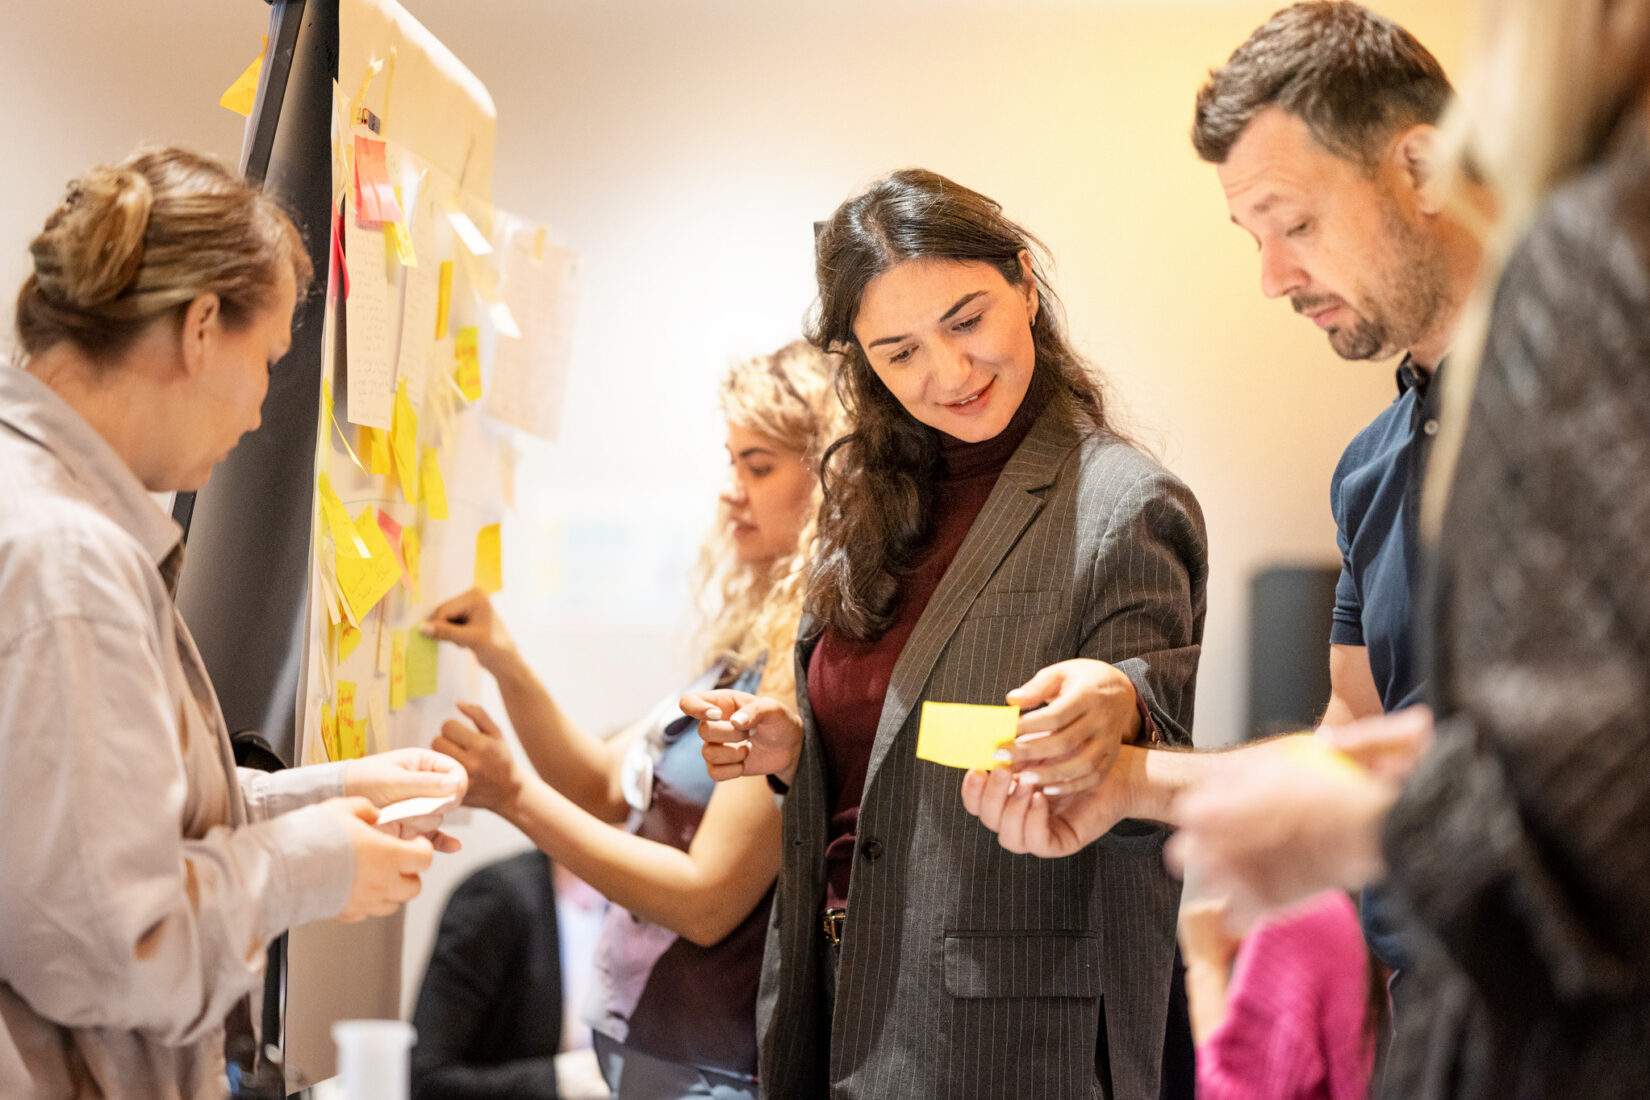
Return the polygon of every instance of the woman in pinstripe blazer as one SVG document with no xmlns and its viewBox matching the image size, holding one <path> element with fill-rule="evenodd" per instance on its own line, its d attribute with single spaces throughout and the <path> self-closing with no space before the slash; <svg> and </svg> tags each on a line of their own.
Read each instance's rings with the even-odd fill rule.
<svg viewBox="0 0 1650 1100">
<path fill-rule="evenodd" d="M 1179 481 L 1108 428 L 1098 385 L 1066 342 L 1028 236 L 989 199 L 929 172 L 895 172 L 840 208 L 818 239 L 819 306 L 812 339 L 846 356 L 841 386 L 852 430 L 827 456 L 819 548 L 797 650 L 797 708 L 725 690 L 684 697 L 684 710 L 700 719 L 712 776 L 767 774 L 784 798 L 782 864 L 758 1006 L 763 1090 L 771 1097 L 1109 1097 L 1155 1100 L 1180 890 L 1161 865 L 1162 831 L 1132 822 L 1064 861 L 1012 855 L 962 806 L 959 773 L 914 756 L 921 702 L 1017 703 L 1026 709 L 1011 759 L 1022 779 L 1058 796 L 1100 781 L 1125 740 L 1188 743 L 1207 565 L 1203 523 L 1195 499 Z"/>
</svg>

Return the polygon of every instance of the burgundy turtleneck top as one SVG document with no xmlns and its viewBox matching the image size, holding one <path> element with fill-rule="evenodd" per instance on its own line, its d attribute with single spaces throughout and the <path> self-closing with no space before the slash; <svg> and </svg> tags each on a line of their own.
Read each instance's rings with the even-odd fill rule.
<svg viewBox="0 0 1650 1100">
<path fill-rule="evenodd" d="M 1003 431 L 991 439 L 971 444 L 940 433 L 945 472 L 937 487 L 934 537 L 905 583 L 895 619 L 885 633 L 875 640 L 858 641 L 828 627 L 811 655 L 807 672 L 808 695 L 822 747 L 832 811 L 828 833 L 826 908 L 847 908 L 858 814 L 870 756 L 892 671 L 911 633 L 985 503 L 1003 469 L 1035 423 L 1041 404 L 1027 397 Z"/>
</svg>

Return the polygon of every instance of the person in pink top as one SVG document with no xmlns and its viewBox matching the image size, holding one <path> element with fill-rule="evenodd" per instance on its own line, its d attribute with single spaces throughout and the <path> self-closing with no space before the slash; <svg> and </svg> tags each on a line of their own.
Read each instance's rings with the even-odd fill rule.
<svg viewBox="0 0 1650 1100">
<path fill-rule="evenodd" d="M 1257 925 L 1240 941 L 1226 930 L 1224 900 L 1188 905 L 1181 918 L 1181 944 L 1187 967 L 1186 984 L 1196 1051 L 1198 1100 L 1365 1100 L 1375 1059 L 1376 1038 L 1385 1025 L 1384 976 L 1365 945 L 1355 905 L 1347 894 L 1329 890 Z"/>
</svg>

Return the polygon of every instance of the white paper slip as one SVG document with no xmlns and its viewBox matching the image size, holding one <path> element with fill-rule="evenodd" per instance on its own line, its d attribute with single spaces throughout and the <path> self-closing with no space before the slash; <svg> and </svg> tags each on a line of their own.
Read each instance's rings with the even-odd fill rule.
<svg viewBox="0 0 1650 1100">
<path fill-rule="evenodd" d="M 446 811 L 457 806 L 456 800 L 451 796 L 429 796 L 405 799 L 388 805 L 379 810 L 377 824 L 381 826 L 403 820 Z"/>
</svg>

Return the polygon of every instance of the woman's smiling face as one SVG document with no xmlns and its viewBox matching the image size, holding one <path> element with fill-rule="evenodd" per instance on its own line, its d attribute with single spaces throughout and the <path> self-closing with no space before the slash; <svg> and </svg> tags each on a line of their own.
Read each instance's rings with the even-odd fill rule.
<svg viewBox="0 0 1650 1100">
<path fill-rule="evenodd" d="M 910 259 L 871 279 L 862 293 L 854 333 L 874 372 L 910 415 L 922 423 L 963 441 L 978 442 L 993 438 L 1005 429 L 1026 395 L 1036 361 L 1032 325 L 1039 304 L 1034 282 L 1029 276 L 1019 284 L 1009 283 L 994 265 L 979 261 Z M 1022 271 L 1031 271 L 1029 256 L 1020 255 Z"/>
</svg>

